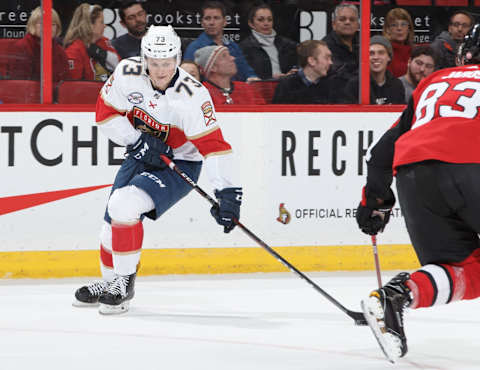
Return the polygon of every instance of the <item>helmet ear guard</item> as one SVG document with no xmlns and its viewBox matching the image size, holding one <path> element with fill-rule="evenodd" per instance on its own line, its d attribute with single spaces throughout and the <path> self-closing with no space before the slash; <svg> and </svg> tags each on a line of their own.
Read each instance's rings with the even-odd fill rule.
<svg viewBox="0 0 480 370">
<path fill-rule="evenodd" d="M 180 64 L 182 55 L 181 50 L 181 42 L 180 38 L 176 33 L 171 25 L 166 26 L 150 26 L 147 32 L 143 37 L 141 41 L 141 50 L 142 72 L 147 75 L 147 65 L 146 58 L 163 59 L 176 57 L 176 68 Z"/>
<path fill-rule="evenodd" d="M 464 38 L 463 42 L 459 46 L 456 57 L 457 65 L 472 64 L 480 64 L 480 24 L 475 24 L 469 32 Z"/>
</svg>

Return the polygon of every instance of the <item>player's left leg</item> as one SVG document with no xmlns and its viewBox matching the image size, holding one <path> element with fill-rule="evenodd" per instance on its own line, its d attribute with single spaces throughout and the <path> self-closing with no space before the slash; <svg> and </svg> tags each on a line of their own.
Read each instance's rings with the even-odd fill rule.
<svg viewBox="0 0 480 370">
<path fill-rule="evenodd" d="M 380 289 L 373 291 L 368 299 L 361 302 L 366 318 L 387 358 L 392 362 L 407 353 L 407 343 L 403 322 L 403 314 L 406 307 L 417 308 L 449 303 L 461 299 L 470 299 L 480 296 L 480 254 L 478 232 L 480 232 L 480 222 L 477 215 L 480 211 L 480 192 L 477 185 L 480 180 L 480 165 L 475 165 L 470 168 L 438 162 L 430 162 L 398 169 L 397 186 L 399 199 L 409 234 L 422 268 L 412 274 L 402 273 L 398 275 Z"/>
<path fill-rule="evenodd" d="M 373 291 L 368 299 L 361 302 L 365 317 L 387 358 L 392 362 L 407 353 L 407 341 L 404 329 L 403 315 L 406 308 L 414 309 L 425 307 L 431 307 L 451 303 L 455 301 L 474 299 L 480 297 L 480 249 L 476 249 L 472 254 L 463 261 L 454 263 L 430 263 L 423 266 L 418 270 L 411 274 L 404 272 L 397 275 L 381 288 Z"/>
<path fill-rule="evenodd" d="M 151 197 L 144 191 L 133 185 L 129 185 L 124 187 L 116 189 L 111 196 L 108 205 L 108 211 L 111 218 L 111 233 L 112 259 L 113 269 L 115 276 L 105 293 L 99 297 L 100 308 L 99 311 L 104 314 L 112 314 L 124 312 L 128 310 L 129 302 L 134 296 L 134 286 L 137 268 L 140 260 L 140 255 L 143 239 L 143 226 L 141 220 L 141 215 L 152 210 L 155 206 Z"/>
<path fill-rule="evenodd" d="M 129 301 L 134 297 L 134 286 L 137 267 L 139 263 L 143 237 L 143 227 L 140 219 L 144 216 L 156 220 L 165 212 L 191 191 L 190 187 L 172 171 L 168 169 L 152 171 L 144 171 L 135 176 L 130 182 L 128 186 L 115 190 L 109 200 L 108 211 L 112 221 L 112 259 L 115 278 L 105 294 L 100 296 L 100 312 L 104 314 L 113 314 L 128 311 Z M 198 180 L 202 162 L 177 161 L 179 165 L 188 173 L 194 181 Z"/>
<path fill-rule="evenodd" d="M 75 291 L 73 305 L 79 307 L 98 306 L 98 300 L 101 295 L 106 292 L 108 286 L 113 280 L 115 276 L 114 272 L 112 252 L 112 238 L 111 219 L 106 208 L 104 218 L 104 223 L 102 226 L 100 234 L 100 268 L 102 275 L 102 279 L 93 281 L 84 285 Z M 118 172 L 111 190 L 111 194 L 117 189 L 126 186 L 133 177 L 144 169 L 144 165 L 140 162 L 132 158 L 126 158 L 123 162 L 121 167 Z"/>
</svg>

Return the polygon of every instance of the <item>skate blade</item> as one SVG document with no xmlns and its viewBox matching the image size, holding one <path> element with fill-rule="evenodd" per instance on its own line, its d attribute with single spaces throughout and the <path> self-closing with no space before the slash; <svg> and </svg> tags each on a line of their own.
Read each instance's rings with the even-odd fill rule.
<svg viewBox="0 0 480 370">
<path fill-rule="evenodd" d="M 109 305 L 100 303 L 99 308 L 99 313 L 103 315 L 114 315 L 126 313 L 129 309 L 129 301 L 126 301 L 118 305 Z"/>
<path fill-rule="evenodd" d="M 389 362 L 394 363 L 400 357 L 399 353 L 399 349 L 395 345 L 395 341 L 392 334 L 385 332 L 383 320 L 378 318 L 380 312 L 378 312 L 378 302 L 372 301 L 376 298 L 369 298 L 369 301 L 361 300 L 361 305 L 365 318 L 372 332 L 385 356 Z M 381 316 L 383 317 L 383 313 Z"/>
<path fill-rule="evenodd" d="M 98 302 L 92 303 L 88 303 L 80 301 L 79 300 L 75 298 L 73 302 L 72 301 L 72 306 L 77 307 L 85 308 L 88 307 L 98 307 L 99 305 L 99 303 Z"/>
</svg>

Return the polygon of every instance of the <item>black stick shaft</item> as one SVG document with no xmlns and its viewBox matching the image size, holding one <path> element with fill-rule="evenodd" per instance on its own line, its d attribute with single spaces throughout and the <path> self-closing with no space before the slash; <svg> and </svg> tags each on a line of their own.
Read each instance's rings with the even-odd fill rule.
<svg viewBox="0 0 480 370">
<path fill-rule="evenodd" d="M 363 313 L 359 312 L 355 312 L 348 309 L 321 288 L 309 278 L 290 263 L 251 231 L 238 220 L 234 219 L 235 224 L 252 239 L 271 254 L 285 266 L 304 280 L 312 287 L 338 308 L 341 310 L 353 319 L 357 325 L 366 325 L 366 322 Z M 180 176 L 194 189 L 203 197 L 209 201 L 212 206 L 218 206 L 218 203 L 202 189 L 184 172 L 171 160 L 167 156 L 161 155 L 162 158 L 169 167 Z"/>
</svg>

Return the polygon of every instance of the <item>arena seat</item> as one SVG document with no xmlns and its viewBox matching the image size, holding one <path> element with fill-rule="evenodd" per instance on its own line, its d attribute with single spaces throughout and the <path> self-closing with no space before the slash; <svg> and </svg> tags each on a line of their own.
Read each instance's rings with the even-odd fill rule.
<svg viewBox="0 0 480 370">
<path fill-rule="evenodd" d="M 62 81 L 57 88 L 57 102 L 60 104 L 95 104 L 97 100 L 98 94 L 104 83 L 95 81 Z"/>
<path fill-rule="evenodd" d="M 278 81 L 254 81 L 250 83 L 252 84 L 252 86 L 256 89 L 265 100 L 266 104 L 270 104 L 272 101 Z"/>
<path fill-rule="evenodd" d="M 5 104 L 40 104 L 40 82 L 31 80 L 0 80 L 0 100 Z"/>
<path fill-rule="evenodd" d="M 432 0 L 397 0 L 396 4 L 399 6 L 431 6 L 432 4 Z"/>
<path fill-rule="evenodd" d="M 436 0 L 435 4 L 437 5 L 435 6 L 458 6 L 465 7 L 469 6 L 469 1 L 467 0 Z"/>
<path fill-rule="evenodd" d="M 4 79 L 8 77 L 7 74 L 7 68 L 8 60 L 10 56 L 9 51 L 12 44 L 18 40 L 19 39 L 0 39 L 0 79 Z"/>
</svg>

